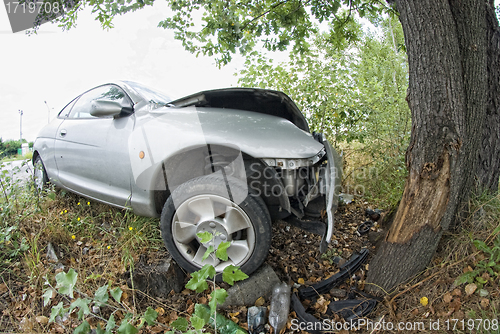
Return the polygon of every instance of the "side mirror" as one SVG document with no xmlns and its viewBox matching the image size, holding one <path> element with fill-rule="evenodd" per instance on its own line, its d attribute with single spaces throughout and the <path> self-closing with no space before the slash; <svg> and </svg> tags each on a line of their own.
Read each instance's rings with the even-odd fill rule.
<svg viewBox="0 0 500 334">
<path fill-rule="evenodd" d="M 90 115 L 97 117 L 116 117 L 123 113 L 124 115 L 128 115 L 132 113 L 132 108 L 128 107 L 123 107 L 120 103 L 116 101 L 102 100 L 95 100 L 91 102 L 91 108 Z"/>
</svg>

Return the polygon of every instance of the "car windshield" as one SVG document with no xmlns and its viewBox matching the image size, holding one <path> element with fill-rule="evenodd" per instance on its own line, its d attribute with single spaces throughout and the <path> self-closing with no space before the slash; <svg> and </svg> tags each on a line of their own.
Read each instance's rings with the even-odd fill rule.
<svg viewBox="0 0 500 334">
<path fill-rule="evenodd" d="M 129 81 L 124 82 L 131 87 L 140 95 L 147 101 L 151 103 L 158 104 L 164 106 L 173 100 L 163 93 L 150 88 L 138 83 Z"/>
</svg>

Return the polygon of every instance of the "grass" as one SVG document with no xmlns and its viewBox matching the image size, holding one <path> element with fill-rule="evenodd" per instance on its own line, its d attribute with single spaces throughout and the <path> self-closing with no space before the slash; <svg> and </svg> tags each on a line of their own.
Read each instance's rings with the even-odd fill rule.
<svg viewBox="0 0 500 334">
<path fill-rule="evenodd" d="M 163 256 L 163 244 L 158 226 L 158 220 L 136 216 L 129 211 L 116 209 L 60 190 L 50 189 L 40 197 L 35 194 L 31 186 L 10 180 L 1 173 L 2 183 L 8 191 L 0 196 L 0 327 L 3 331 L 48 333 L 55 331 L 72 332 L 71 327 L 64 330 L 59 325 L 45 323 L 44 319 L 49 317 L 51 308 L 61 300 L 55 297 L 53 303 L 45 307 L 41 301 L 46 281 L 55 284 L 55 275 L 63 270 L 67 272 L 72 267 L 78 274 L 78 286 L 82 294 L 92 295 L 98 288 L 106 284 L 124 290 L 124 304 L 131 312 L 142 312 L 148 307 L 168 309 L 171 302 L 167 300 L 159 301 L 131 289 L 127 284 L 131 273 L 140 256 Z M 389 296 L 370 317 L 377 320 L 384 316 L 386 321 L 427 321 L 431 319 L 457 319 L 466 321 L 470 319 L 498 319 L 500 302 L 499 273 L 481 269 L 490 262 L 490 254 L 485 249 L 476 247 L 482 242 L 492 251 L 496 241 L 500 242 L 500 197 L 482 194 L 470 200 L 469 215 L 460 228 L 445 235 L 435 256 L 428 269 L 399 289 L 397 297 Z M 466 273 L 478 270 L 472 281 L 457 285 L 456 281 Z M 49 242 L 54 247 L 59 263 L 51 262 L 46 256 Z M 469 294 L 466 286 L 473 283 L 477 286 L 475 291 Z M 499 332 L 493 329 L 481 328 L 475 332 Z M 419 303 L 423 296 L 430 301 L 425 306 Z M 455 332 L 460 333 L 470 332 L 466 328 Z M 75 314 L 72 324 L 79 324 Z M 171 305 L 171 312 L 178 312 Z"/>
<path fill-rule="evenodd" d="M 25 155 L 17 155 L 6 157 L 0 160 L 0 163 L 7 162 L 17 161 L 24 160 L 31 160 L 33 155 L 33 153 L 31 152 L 29 152 Z"/>
<path fill-rule="evenodd" d="M 84 293 L 92 295 L 96 288 L 108 282 L 121 287 L 131 296 L 131 309 L 135 309 L 135 296 L 127 286 L 125 272 L 132 269 L 142 253 L 150 254 L 162 250 L 163 244 L 158 226 L 158 220 L 136 216 L 127 210 L 121 210 L 97 203 L 60 190 L 48 189 L 46 193 L 39 197 L 34 193 L 32 185 L 11 180 L 7 174 L 1 174 L 3 185 L 7 189 L 0 199 L 0 325 L 2 331 L 43 333 L 54 330 L 54 324 L 45 324 L 43 319 L 50 316 L 50 307 L 43 307 L 40 302 L 45 286 L 45 281 L 54 282 L 54 277 L 59 271 L 74 268 L 79 274 L 79 285 Z M 53 246 L 59 260 L 57 264 L 46 257 L 49 242 Z"/>
<path fill-rule="evenodd" d="M 499 333 L 499 327 L 486 329 L 486 323 L 494 321 L 498 324 L 500 300 L 500 272 L 496 269 L 489 272 L 483 269 L 491 261 L 489 252 L 496 246 L 500 244 L 500 195 L 481 194 L 472 198 L 469 205 L 469 212 L 468 217 L 459 228 L 446 234 L 441 241 L 438 249 L 428 269 L 400 288 L 397 297 L 388 298 L 389 309 L 385 311 L 395 319 L 403 319 L 407 321 L 427 321 L 427 319 L 440 319 L 442 324 L 446 321 L 458 321 L 454 333 Z M 420 305 L 419 300 L 425 296 L 429 302 L 426 306 Z M 472 273 L 472 279 L 467 281 L 459 280 Z M 470 327 L 476 318 L 475 329 L 470 331 Z M 488 249 L 481 247 L 482 243 L 486 244 Z M 478 325 L 481 320 L 483 325 Z M 496 264 L 500 263 L 497 259 Z"/>
</svg>

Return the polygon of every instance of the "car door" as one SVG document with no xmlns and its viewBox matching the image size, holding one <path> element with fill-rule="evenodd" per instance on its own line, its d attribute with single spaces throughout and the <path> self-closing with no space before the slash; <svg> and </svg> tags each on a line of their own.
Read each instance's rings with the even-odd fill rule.
<svg viewBox="0 0 500 334">
<path fill-rule="evenodd" d="M 122 117 L 95 117 L 90 114 L 92 103 L 96 101 L 113 101 L 118 102 L 125 107 L 132 107 L 131 100 L 121 88 L 115 85 L 103 85 L 95 88 L 81 95 L 57 130 L 55 145 L 55 154 L 59 180 L 67 188 L 84 195 L 112 204 L 120 206 L 126 206 L 131 194 L 130 178 L 131 172 L 130 160 L 128 156 L 128 138 L 134 127 L 135 119 L 135 114 Z"/>
</svg>

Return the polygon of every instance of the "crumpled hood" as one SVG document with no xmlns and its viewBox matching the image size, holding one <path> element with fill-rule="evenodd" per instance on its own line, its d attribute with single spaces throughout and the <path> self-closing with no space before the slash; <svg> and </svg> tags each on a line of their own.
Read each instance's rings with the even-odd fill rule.
<svg viewBox="0 0 500 334">
<path fill-rule="evenodd" d="M 271 115 L 287 119 L 301 129 L 309 132 L 309 128 L 306 120 L 294 102 L 285 94 L 279 91 L 251 88 L 227 88 L 214 90 L 204 91 L 181 98 L 171 102 L 170 105 L 178 107 L 192 106 L 214 108 L 244 110 Z"/>
<path fill-rule="evenodd" d="M 256 158 L 309 158 L 314 156 L 325 147 L 313 138 L 311 134 L 300 129 L 288 120 L 278 117 L 260 113 L 238 110 L 188 107 L 184 108 L 164 107 L 148 113 L 137 118 L 136 126 L 129 139 L 129 151 L 133 173 L 136 180 L 153 166 L 153 170 L 164 161 L 190 147 L 201 147 L 212 144 L 237 148 L 241 151 Z M 138 159 L 141 151 L 146 153 L 146 159 Z"/>
</svg>

